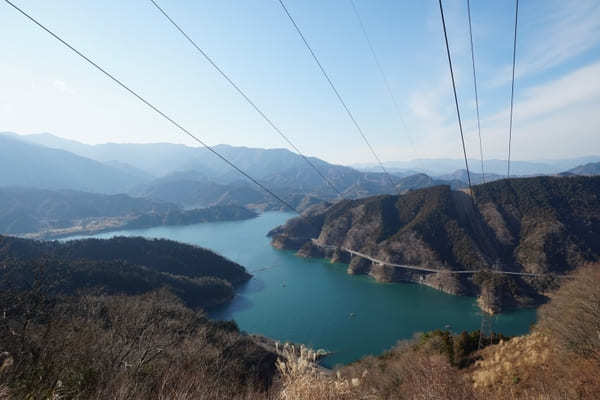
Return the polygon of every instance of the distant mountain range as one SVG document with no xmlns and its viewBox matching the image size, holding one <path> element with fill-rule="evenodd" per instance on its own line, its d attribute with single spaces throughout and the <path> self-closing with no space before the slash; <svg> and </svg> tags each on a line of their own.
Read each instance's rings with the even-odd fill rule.
<svg viewBox="0 0 600 400">
<path fill-rule="evenodd" d="M 600 156 L 590 156 L 566 159 L 522 161 L 511 161 L 511 175 L 520 175 L 524 176 L 539 175 L 550 175 L 557 174 L 583 164 L 595 162 L 600 162 Z M 401 174 L 409 173 L 417 171 L 434 176 L 442 176 L 461 169 L 465 169 L 464 159 L 417 159 L 409 161 L 385 162 L 384 164 L 388 171 Z M 484 170 L 486 175 L 496 175 L 505 176 L 507 171 L 507 165 L 506 160 L 488 159 L 484 161 Z M 380 166 L 368 163 L 366 164 L 359 164 L 351 165 L 356 169 L 364 171 L 377 171 Z M 476 159 L 469 159 L 470 172 L 479 174 L 481 171 L 480 160 Z"/>
<path fill-rule="evenodd" d="M 174 204 L 157 202 L 149 199 L 133 198 L 125 194 L 109 195 L 63 190 L 50 190 L 16 187 L 0 188 L 0 234 L 9 234 L 39 238 L 48 238 L 79 234 L 87 234 L 110 230 L 143 228 L 164 225 L 179 225 L 214 221 L 247 219 L 257 216 L 254 212 L 239 206 L 218 206 L 197 210 L 183 210 Z"/>
<path fill-rule="evenodd" d="M 560 174 L 565 176 L 572 175 L 578 175 L 589 176 L 600 175 L 600 162 L 596 162 L 594 163 L 589 163 L 576 167 L 565 172 Z"/>
<path fill-rule="evenodd" d="M 25 186 L 48 189 L 69 189 L 100 193 L 124 193 L 145 180 L 126 170 L 112 166 L 62 150 L 50 148 L 34 144 L 6 135 L 0 135 L 0 186 Z"/>
<path fill-rule="evenodd" d="M 87 145 L 48 134 L 20 135 L 5 133 L 0 135 L 0 168 L 0 187 L 21 186 L 54 190 L 63 189 L 110 194 L 123 193 L 160 202 L 168 202 L 187 209 L 218 206 L 242 206 L 260 211 L 282 209 L 283 205 L 241 176 L 206 149 L 166 143 L 144 144 L 114 144 Z M 394 187 L 380 170 L 360 171 L 350 167 L 331 164 L 310 156 L 311 161 L 342 194 L 342 198 L 358 198 L 382 194 L 392 194 L 439 185 L 448 185 L 455 190 L 466 187 L 468 179 L 461 160 L 418 160 L 405 163 L 387 163 L 393 174 Z M 339 196 L 300 156 L 285 149 L 261 149 L 220 145 L 213 147 L 300 211 L 318 202 L 339 200 Z M 547 164 L 536 162 L 514 162 L 514 173 L 542 173 L 546 171 L 558 171 L 559 166 L 572 164 L 577 160 L 564 160 Z M 486 181 L 502 179 L 505 165 L 501 160 L 488 160 L 487 165 Z M 483 176 L 477 172 L 471 171 L 472 184 L 483 183 Z M 437 174 L 414 173 L 418 165 L 424 166 Z M 502 170 L 499 175 L 493 170 Z"/>
</svg>

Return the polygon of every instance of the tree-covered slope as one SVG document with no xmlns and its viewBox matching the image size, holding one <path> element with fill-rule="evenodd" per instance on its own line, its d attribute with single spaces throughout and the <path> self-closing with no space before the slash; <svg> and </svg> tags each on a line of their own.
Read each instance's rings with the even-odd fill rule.
<svg viewBox="0 0 600 400">
<path fill-rule="evenodd" d="M 246 219 L 256 216 L 254 212 L 238 206 L 218 206 L 202 209 L 184 210 L 174 204 L 141 198 L 136 198 L 123 194 L 110 195 L 66 190 L 50 190 L 16 187 L 0 188 L 0 234 L 11 234 L 42 238 L 91 233 L 105 230 L 128 229 L 165 225 L 179 225 L 213 221 Z"/>
<path fill-rule="evenodd" d="M 140 294 L 165 286 L 171 288 L 175 294 L 194 307 L 210 307 L 230 300 L 233 295 L 233 287 L 249 280 L 251 276 L 243 267 L 209 250 L 168 240 L 119 237 L 107 240 L 93 239 L 64 242 L 43 242 L 4 236 L 0 236 L 0 259 L 4 266 L 1 275 L 13 285 L 25 287 L 34 280 L 36 274 L 41 274 L 47 282 L 51 282 L 52 292 L 74 294 L 79 290 L 95 288 L 106 290 L 110 293 Z"/>
<path fill-rule="evenodd" d="M 368 273 L 381 280 L 394 281 L 406 280 L 423 282 L 452 293 L 483 293 L 481 288 L 490 286 L 493 302 L 507 306 L 530 304 L 539 301 L 539 295 L 553 284 L 552 279 L 538 278 L 501 277 L 476 273 L 472 279 L 441 274 L 424 275 L 402 269 L 377 265 L 356 257 L 350 260 L 344 252 L 326 250 L 313 244 L 311 240 L 315 239 L 322 244 L 353 249 L 387 262 L 445 270 L 475 270 L 494 269 L 541 274 L 563 274 L 586 262 L 598 260 L 600 256 L 600 177 L 538 177 L 498 181 L 474 187 L 475 202 L 463 191 L 452 191 L 447 185 L 417 190 L 398 196 L 379 196 L 356 200 L 349 200 L 308 211 L 303 218 L 296 218 L 270 232 L 275 246 L 297 250 L 303 256 L 324 256 L 350 263 L 349 273 Z"/>
</svg>

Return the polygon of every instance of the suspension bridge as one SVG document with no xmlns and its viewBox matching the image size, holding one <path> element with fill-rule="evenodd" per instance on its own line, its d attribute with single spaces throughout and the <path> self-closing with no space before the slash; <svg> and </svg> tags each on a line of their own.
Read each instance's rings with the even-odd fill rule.
<svg viewBox="0 0 600 400">
<path fill-rule="evenodd" d="M 467 274 L 474 274 L 479 272 L 494 273 L 492 274 L 521 276 L 534 277 L 546 277 L 550 276 L 555 277 L 555 275 L 547 274 L 539 274 L 523 272 L 507 271 L 492 269 L 460 270 L 438 269 L 418 266 L 414 266 L 394 263 L 378 259 L 367 254 L 341 246 L 328 245 L 320 243 L 317 239 L 311 239 L 313 245 L 330 250 L 341 250 L 353 256 L 359 257 L 368 260 L 377 265 L 429 273 Z"/>
</svg>

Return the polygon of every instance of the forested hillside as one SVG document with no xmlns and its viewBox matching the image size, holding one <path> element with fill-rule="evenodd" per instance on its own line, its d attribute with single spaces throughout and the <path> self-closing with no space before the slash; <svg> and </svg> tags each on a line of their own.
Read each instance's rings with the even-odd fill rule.
<svg viewBox="0 0 600 400">
<path fill-rule="evenodd" d="M 539 274 L 564 274 L 584 263 L 600 259 L 600 177 L 574 177 L 570 178 L 538 177 L 498 181 L 474 187 L 475 209 L 471 197 L 461 191 L 453 191 L 447 186 L 416 190 L 400 196 L 380 196 L 340 202 L 330 206 L 307 211 L 303 217 L 294 219 L 271 232 L 274 246 L 297 250 L 304 256 L 324 256 L 350 263 L 349 273 L 367 273 L 382 281 L 419 281 L 452 293 L 477 294 L 484 292 L 491 299 L 489 307 L 496 311 L 506 307 L 538 304 L 542 299 L 540 295 L 558 282 L 551 278 L 502 277 L 491 274 L 476 274 L 472 277 L 416 273 L 404 269 L 375 265 L 361 258 L 348 259 L 346 253 L 321 249 L 310 241 L 315 238 L 322 244 L 353 249 L 387 262 L 447 270 L 467 269 L 472 270 L 498 269 Z"/>
<path fill-rule="evenodd" d="M 47 284 L 47 294 L 72 294 L 84 289 L 99 289 L 112 293 L 139 294 L 166 286 L 171 288 L 175 294 L 192 307 L 211 307 L 228 301 L 233 297 L 234 287 L 248 281 L 251 276 L 243 267 L 209 250 L 168 240 L 118 237 L 106 240 L 92 239 L 64 242 L 44 242 L 0 236 L 0 258 L 4 267 L 1 275 L 15 288 L 24 289 L 40 276 Z"/>
<path fill-rule="evenodd" d="M 184 210 L 175 204 L 140 198 L 134 198 L 124 194 L 108 195 L 67 190 L 47 190 L 31 188 L 10 187 L 0 189 L 0 234 L 13 234 L 31 237 L 44 238 L 130 228 L 141 228 L 164 225 L 179 225 L 213 221 L 246 219 L 256 216 L 254 212 L 239 206 L 221 206 L 202 209 Z"/>
</svg>

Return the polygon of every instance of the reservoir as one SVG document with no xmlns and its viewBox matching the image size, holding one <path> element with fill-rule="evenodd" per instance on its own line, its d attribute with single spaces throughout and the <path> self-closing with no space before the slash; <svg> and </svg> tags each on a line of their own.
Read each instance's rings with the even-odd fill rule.
<svg viewBox="0 0 600 400">
<path fill-rule="evenodd" d="M 208 223 L 184 226 L 166 226 L 144 229 L 102 233 L 92 237 L 105 238 L 116 236 L 141 236 L 151 238 L 165 238 L 209 248 L 245 266 L 254 276 L 249 282 L 239 288 L 233 302 L 210 313 L 213 318 L 235 320 L 242 331 L 260 334 L 279 340 L 303 343 L 316 349 L 322 348 L 334 352 L 322 363 L 327 366 L 348 363 L 368 354 L 376 355 L 395 345 L 398 340 L 409 339 L 419 332 L 445 328 L 455 332 L 480 329 L 481 315 L 474 298 L 452 296 L 421 285 L 396 283 L 385 284 L 377 283 L 369 277 L 348 275 L 344 264 L 333 264 L 325 260 L 297 258 L 292 252 L 279 250 L 272 247 L 266 233 L 295 215 L 282 212 L 267 212 L 252 220 Z M 535 320 L 535 309 L 510 312 L 494 317 L 493 330 L 508 335 L 525 334 Z"/>
</svg>

